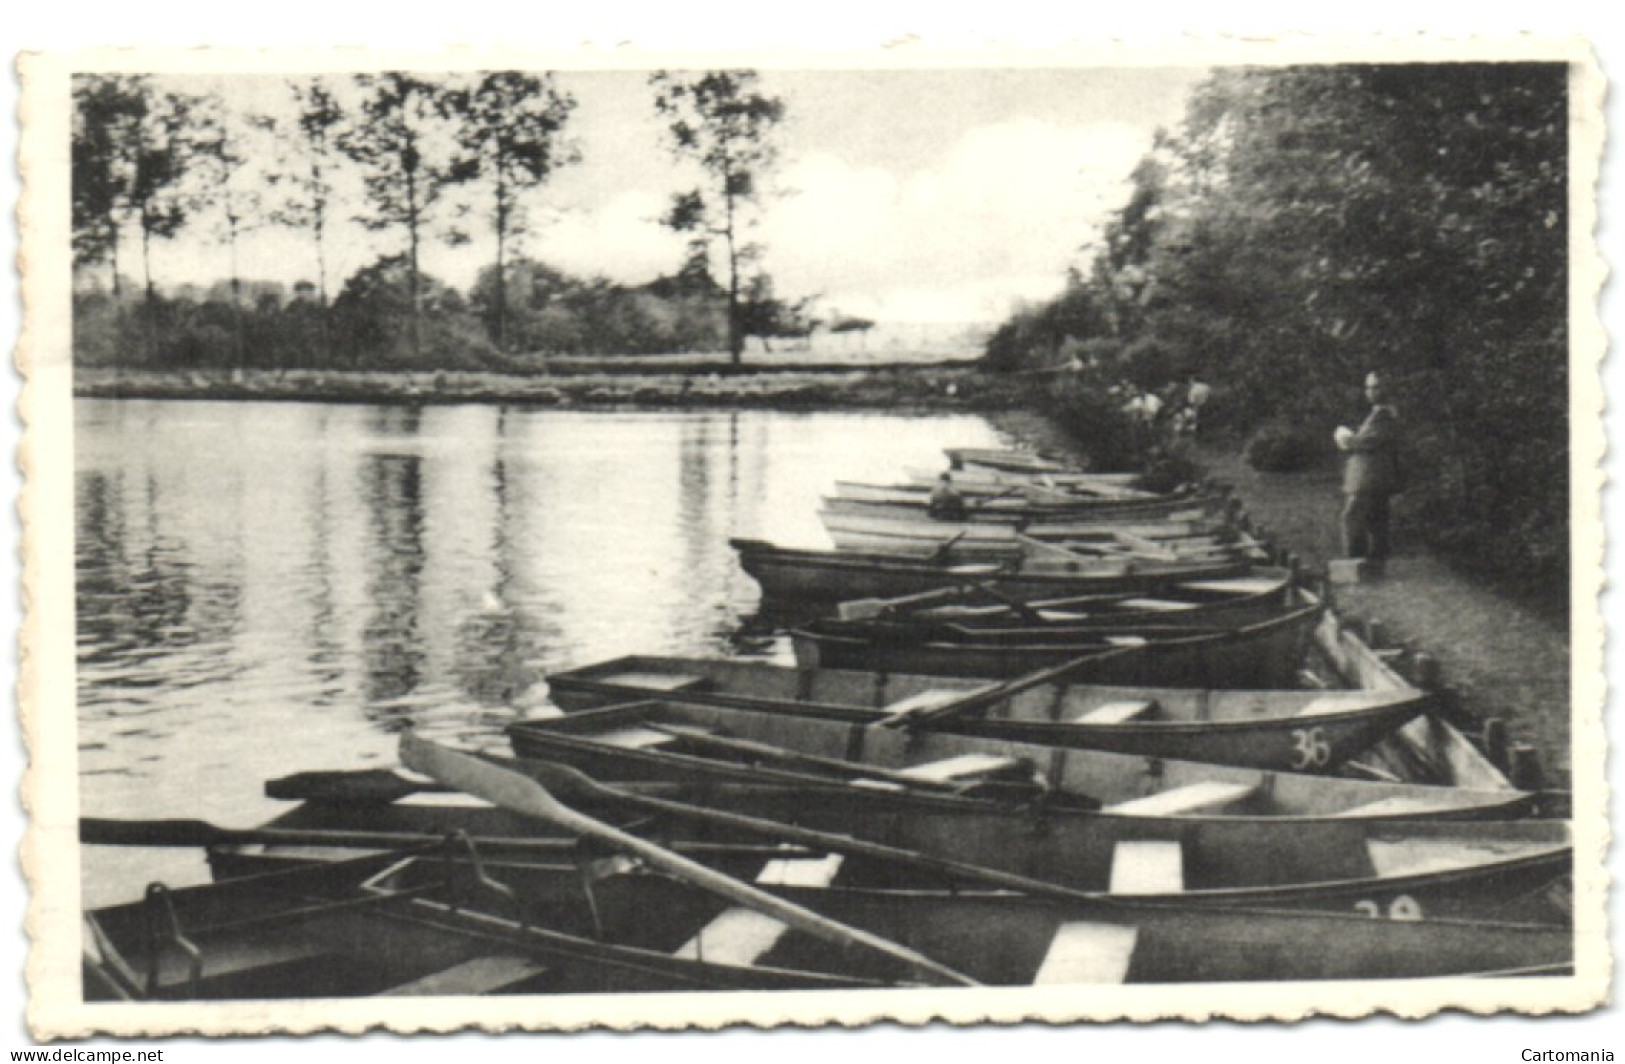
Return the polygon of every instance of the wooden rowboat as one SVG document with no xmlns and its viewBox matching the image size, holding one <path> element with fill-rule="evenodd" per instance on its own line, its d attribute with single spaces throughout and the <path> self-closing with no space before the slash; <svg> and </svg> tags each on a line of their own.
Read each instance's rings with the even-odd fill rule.
<svg viewBox="0 0 1625 1064">
<path fill-rule="evenodd" d="M 967 550 L 1021 552 L 1031 539 L 1073 545 L 1088 553 L 1109 550 L 1131 558 L 1141 551 L 1152 560 L 1176 561 L 1180 556 L 1256 556 L 1258 544 L 1221 532 L 1214 524 L 1202 518 L 1077 518 L 1027 525 L 981 521 L 934 520 L 922 514 L 859 503 L 839 504 L 840 509 L 820 509 L 819 519 L 838 550 L 907 553 L 934 549 L 951 540 Z"/>
<path fill-rule="evenodd" d="M 1568 928 L 1486 921 L 1372 919 L 1366 916 L 1136 903 L 1128 900 L 1068 902 L 991 893 L 855 889 L 821 885 L 841 864 L 827 858 L 774 861 L 759 874 L 757 884 L 797 904 L 916 951 L 984 985 L 1026 986 L 1327 979 L 1417 978 L 1536 969 L 1557 971 L 1572 963 L 1573 935 Z M 759 967 L 883 985 L 898 985 L 899 977 L 872 958 L 837 952 L 781 925 L 745 913 L 679 882 L 638 869 L 615 869 L 591 880 L 591 899 L 607 943 L 734 968 L 742 975 Z M 561 909 L 574 897 L 577 920 L 585 916 L 581 871 L 575 867 L 498 866 L 488 871 L 522 898 L 542 897 Z M 390 888 L 404 892 L 440 874 L 439 869 L 404 866 Z"/>
<path fill-rule="evenodd" d="M 1207 581 L 1193 581 L 1145 595 L 1126 594 L 1080 595 L 1026 601 L 976 588 L 947 588 L 919 595 L 889 600 L 862 600 L 841 604 L 836 615 L 841 619 L 875 619 L 927 624 L 956 624 L 973 628 L 1009 628 L 1035 624 L 1100 622 L 1147 623 L 1154 622 L 1200 625 L 1235 624 L 1267 619 L 1293 604 L 1291 571 L 1284 569 L 1260 567 L 1244 576 Z"/>
<path fill-rule="evenodd" d="M 1180 496 L 1164 495 L 1111 485 L 1098 485 L 1067 487 L 1046 487 L 1036 484 L 1014 483 L 1003 484 L 966 473 L 952 474 L 952 486 L 973 510 L 997 513 L 1030 511 L 1036 514 L 1061 513 L 1071 510 L 1086 510 L 1103 504 L 1158 503 L 1173 501 L 1180 497 L 1197 501 L 1198 505 L 1211 504 L 1193 491 Z M 885 485 L 843 480 L 835 481 L 835 497 L 849 500 L 925 507 L 940 475 L 923 475 L 920 481 Z"/>
<path fill-rule="evenodd" d="M 384 853 L 172 891 L 151 888 L 142 901 L 91 912 L 85 918 L 83 982 L 86 1001 L 281 999 L 340 997 L 818 988 L 894 985 L 899 982 L 779 968 L 766 964 L 739 966 L 652 947 L 652 935 L 621 934 L 637 945 L 598 936 L 584 895 L 550 906 L 534 904 L 518 919 L 514 907 L 528 902 L 469 859 Z"/>
<path fill-rule="evenodd" d="M 841 950 L 683 882 L 611 860 L 588 865 L 387 855 L 348 866 L 319 867 L 155 895 L 142 904 L 90 914 L 85 982 L 88 999 L 263 999 L 375 995 L 452 995 L 909 986 L 920 982 L 881 954 Z M 1372 919 L 1361 916 L 1138 904 L 1126 901 L 1064 902 L 1000 894 L 829 888 L 817 885 L 839 861 L 791 858 L 764 865 L 757 884 L 788 902 L 925 957 L 975 983 L 1020 986 L 1264 980 L 1401 978 L 1560 970 L 1572 962 L 1572 931 L 1560 927 L 1477 921 Z"/>
<path fill-rule="evenodd" d="M 777 787 L 695 790 L 696 815 L 684 819 L 669 812 L 682 788 L 676 784 L 651 808 L 625 801 L 617 808 L 600 794 L 569 794 L 574 805 L 620 823 L 656 816 L 667 845 L 736 876 L 753 878 L 772 861 L 838 854 L 842 861 L 834 885 L 918 889 L 1014 886 L 955 873 L 966 865 L 1061 888 L 1050 895 L 1090 901 L 1115 896 L 1170 903 L 1365 913 L 1400 918 L 1491 918 L 1516 922 L 1567 923 L 1572 856 L 1567 823 L 1558 820 L 1374 822 L 1355 819 L 1266 823 L 1232 818 L 1183 823 L 1152 818 L 1053 815 L 1040 833 L 1032 822 L 972 800 L 822 787 L 810 804 L 807 792 Z M 240 876 L 317 860 L 338 860 L 370 845 L 380 850 L 429 843 L 457 831 L 473 840 L 484 856 L 565 863 L 580 857 L 570 838 L 546 833 L 524 818 L 460 794 L 416 793 L 389 801 L 341 801 L 330 780 L 327 799 L 304 802 L 259 830 L 221 833 L 208 852 L 217 877 Z M 746 833 L 710 805 L 776 824 L 775 831 Z M 537 774 L 557 792 L 569 793 L 558 769 L 514 761 L 510 768 Z M 797 834 L 794 826 L 873 844 L 830 851 L 825 839 Z M 138 832 L 145 841 L 164 841 L 163 821 Z M 876 847 L 892 847 L 901 857 L 874 853 Z M 195 831 L 168 840 L 195 843 Z M 934 866 L 932 856 L 953 862 L 952 868 Z"/>
<path fill-rule="evenodd" d="M 1095 666 L 1081 671 L 1074 678 L 1103 684 L 1177 686 L 1200 688 L 1293 688 L 1322 609 L 1320 602 L 1299 590 L 1296 606 L 1271 618 L 1236 627 L 1204 630 L 1157 629 L 1154 625 L 1130 625 L 1115 629 L 1059 624 L 1050 628 L 968 629 L 951 626 L 876 626 L 867 622 L 846 624 L 836 620 L 814 621 L 791 631 L 798 663 L 805 668 L 842 668 L 930 675 L 1006 678 L 1034 672 L 1089 653 L 1120 649 L 1126 653 L 1103 656 Z"/>
<path fill-rule="evenodd" d="M 1282 770 L 1329 772 L 1428 708 L 1429 699 L 1414 689 L 1389 692 L 1188 689 L 1049 683 L 996 698 L 930 725 L 964 735 Z M 654 699 L 868 723 L 919 713 L 950 699 L 988 690 L 977 680 L 835 669 L 804 670 L 748 661 L 631 656 L 549 675 L 550 700 L 567 711 Z"/>
<path fill-rule="evenodd" d="M 741 567 L 759 583 L 765 597 L 781 601 L 841 601 L 873 597 L 897 597 L 945 587 L 982 584 L 1006 595 L 1031 598 L 1117 592 L 1150 592 L 1181 583 L 1241 576 L 1251 571 L 1248 562 L 1227 558 L 1204 561 L 1163 562 L 1129 559 L 1094 564 L 1033 558 L 992 560 L 949 548 L 916 556 L 783 548 L 760 540 L 735 538 L 729 542 L 738 551 Z"/>
<path fill-rule="evenodd" d="M 1046 496 L 1024 489 L 1013 488 L 1001 493 L 981 494 L 963 491 L 967 520 L 998 522 L 1028 521 L 1033 523 L 1113 520 L 1142 522 L 1185 515 L 1191 521 L 1211 511 L 1214 500 L 1192 493 L 1134 499 Z M 889 487 L 837 481 L 835 495 L 825 497 L 825 507 L 839 512 L 925 516 L 929 506 L 930 489 L 911 486 Z M 1023 495 L 1009 494 L 1021 490 Z"/>
<path fill-rule="evenodd" d="M 965 493 L 996 494 L 1015 489 L 1030 493 L 1028 497 L 1038 499 L 1075 496 L 1087 498 L 1148 499 L 1162 497 L 1167 494 L 1150 491 L 1142 487 L 1142 475 L 1133 473 L 1035 473 L 998 470 L 985 467 L 967 467 L 951 471 L 951 478 L 956 488 Z M 909 468 L 904 470 L 911 486 L 929 488 L 938 482 L 942 471 L 922 468 Z"/>
<path fill-rule="evenodd" d="M 1002 449 L 961 447 L 944 449 L 952 468 L 977 467 L 1025 473 L 1080 474 L 1095 476 L 1061 462 L 1030 451 Z"/>
<path fill-rule="evenodd" d="M 1505 773 L 1455 727 L 1437 715 L 1431 714 L 1413 719 L 1361 756 L 1361 763 L 1374 778 L 1399 779 L 1480 790 L 1515 789 Z M 1411 684 L 1339 619 L 1334 611 L 1327 610 L 1316 629 L 1313 647 L 1315 658 L 1335 681 L 1348 688 L 1379 692 L 1391 692 L 1413 689 Z M 1567 815 L 1569 804 L 1564 794 L 1541 794 L 1539 805 L 1542 815 Z"/>
<path fill-rule="evenodd" d="M 1410 819 L 1506 817 L 1529 805 L 1530 795 L 1329 778 L 981 738 L 934 731 L 912 731 L 716 706 L 646 701 L 579 713 L 555 719 L 516 722 L 507 728 L 511 744 L 521 757 L 561 762 L 604 780 L 707 781 L 794 786 L 822 782 L 894 792 L 978 793 L 1021 804 L 1037 800 L 1120 816 L 1207 817 L 1211 816 Z"/>
</svg>

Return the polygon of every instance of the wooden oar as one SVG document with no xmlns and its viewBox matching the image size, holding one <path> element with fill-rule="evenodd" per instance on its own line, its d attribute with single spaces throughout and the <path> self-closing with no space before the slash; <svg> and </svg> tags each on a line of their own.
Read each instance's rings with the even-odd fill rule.
<svg viewBox="0 0 1625 1064">
<path fill-rule="evenodd" d="M 928 563 L 934 563 L 946 559 L 954 546 L 967 535 L 968 530 L 962 530 L 941 544 L 923 559 Z"/>
<path fill-rule="evenodd" d="M 123 820 L 81 818 L 78 839 L 85 845 L 181 848 L 200 848 L 229 845 L 255 845 L 391 851 L 432 847 L 444 842 L 448 833 L 263 827 L 247 829 L 226 828 L 197 819 Z M 482 853 L 573 858 L 578 839 L 495 836 L 474 836 L 468 840 Z M 808 856 L 811 851 L 798 851 L 765 845 L 696 842 L 679 842 L 672 849 L 709 858 L 728 857 L 792 858 Z"/>
<path fill-rule="evenodd" d="M 996 501 L 1011 497 L 1019 493 L 1021 489 L 1019 486 L 1014 486 L 995 494 L 964 503 L 967 513 L 987 506 Z"/>
<path fill-rule="evenodd" d="M 838 605 L 837 614 L 841 620 L 863 620 L 901 609 L 939 602 L 956 597 L 963 593 L 959 587 L 946 587 L 893 598 L 869 598 L 844 601 Z"/>
<path fill-rule="evenodd" d="M 622 784 L 605 785 L 577 769 L 555 762 L 523 761 L 523 773 L 549 789 L 572 800 L 620 808 L 625 811 L 687 821 L 820 851 L 885 862 L 909 869 L 1038 896 L 1099 905 L 1101 895 L 1001 870 L 925 854 L 851 836 L 624 790 Z"/>
<path fill-rule="evenodd" d="M 586 815 L 557 801 L 539 781 L 473 756 L 424 740 L 409 730 L 401 734 L 401 763 L 455 788 L 511 810 L 551 824 L 574 835 L 591 838 L 710 893 L 781 922 L 791 928 L 845 948 L 859 948 L 888 957 L 931 985 L 976 986 L 976 981 L 913 950 L 857 928 L 853 928 L 734 879 Z"/>
<path fill-rule="evenodd" d="M 1090 549 L 1098 552 L 1093 554 L 1086 554 L 1079 550 L 1063 544 L 1042 540 L 1018 531 L 1015 538 L 1022 545 L 1032 550 L 1061 560 L 1078 563 L 1098 564 L 1123 555 L 1119 552 L 1104 545 L 1097 547 L 1090 544 Z"/>
<path fill-rule="evenodd" d="M 872 725 L 880 727 L 918 727 L 950 719 L 1044 684 L 1064 682 L 1073 674 L 1092 665 L 1134 652 L 1138 648 L 1129 647 L 1096 651 L 1008 681 L 978 688 L 959 697 L 918 711 L 900 713 Z"/>
<path fill-rule="evenodd" d="M 941 780 L 926 778 L 863 763 L 823 757 L 756 741 L 721 736 L 696 728 L 645 720 L 640 722 L 642 727 L 674 736 L 699 749 L 749 758 L 780 763 L 789 766 L 802 766 L 849 780 L 865 780 L 885 782 L 907 788 L 956 793 L 963 789 L 964 781 Z"/>
<path fill-rule="evenodd" d="M 975 581 L 960 586 L 967 588 L 999 602 L 1019 616 L 1032 622 L 1039 621 L 1039 615 L 1022 599 L 999 591 L 994 583 L 987 581 Z"/>
</svg>

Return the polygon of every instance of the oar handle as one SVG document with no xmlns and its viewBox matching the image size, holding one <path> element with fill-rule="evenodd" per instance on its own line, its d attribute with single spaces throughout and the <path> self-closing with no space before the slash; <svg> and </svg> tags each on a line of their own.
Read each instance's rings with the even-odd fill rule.
<svg viewBox="0 0 1625 1064">
<path fill-rule="evenodd" d="M 203 847 L 219 843 L 229 832 L 205 821 L 193 819 L 171 819 L 152 821 L 130 821 L 96 818 L 81 818 L 79 825 L 79 840 L 82 844 L 104 846 L 126 846 Z"/>
</svg>

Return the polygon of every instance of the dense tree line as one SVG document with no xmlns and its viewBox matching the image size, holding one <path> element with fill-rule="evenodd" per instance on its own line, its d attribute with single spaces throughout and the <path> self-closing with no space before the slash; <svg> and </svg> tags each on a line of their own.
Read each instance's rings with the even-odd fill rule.
<svg viewBox="0 0 1625 1064">
<path fill-rule="evenodd" d="M 1330 428 L 1358 417 L 1360 380 L 1369 368 L 1386 372 L 1409 429 L 1410 508 L 1418 528 L 1466 557 L 1530 573 L 1560 575 L 1566 568 L 1568 538 L 1567 71 L 1559 64 L 1409 64 L 1220 71 L 1195 91 L 1181 129 L 1161 136 L 1133 174 L 1130 200 L 1108 223 L 1091 264 L 1074 274 L 1061 297 L 1007 320 L 989 342 L 989 359 L 1005 369 L 1071 371 L 1076 380 L 1154 388 L 1196 373 L 1217 389 L 1208 413 L 1239 431 L 1287 427 L 1308 447 L 1329 449 Z"/>
<path fill-rule="evenodd" d="M 673 152 L 694 162 L 708 184 L 677 196 L 664 222 L 692 237 L 687 259 L 673 275 L 639 287 L 568 276 L 522 254 L 518 246 L 551 175 L 580 158 L 568 125 L 576 101 L 546 73 L 505 72 L 443 76 L 388 72 L 344 79 L 298 78 L 287 81 L 288 105 L 273 114 L 244 113 L 218 97 L 187 95 L 148 76 L 124 75 L 76 77 L 72 153 L 77 358 L 84 364 L 159 367 L 522 367 L 536 356 L 728 349 L 738 362 L 745 337 L 805 333 L 803 307 L 776 299 L 746 236 L 774 154 L 771 134 L 785 113 L 782 101 L 760 93 L 749 70 L 653 76 L 650 103 L 668 125 Z M 237 251 L 246 234 L 268 225 L 303 231 L 310 238 L 309 283 L 247 296 Z M 229 251 L 230 277 L 226 293 L 163 292 L 152 268 L 152 246 L 185 233 L 215 242 Z M 431 243 L 465 244 L 470 217 L 480 217 L 491 234 L 493 259 L 466 296 L 425 273 L 421 254 Z M 356 222 L 399 248 L 345 279 L 336 297 L 330 293 L 329 242 L 340 221 Z M 342 173 L 360 181 L 361 200 L 352 203 L 335 192 Z M 725 279 L 710 279 L 711 242 L 720 241 Z M 133 243 L 142 283 L 138 294 L 127 283 Z"/>
</svg>

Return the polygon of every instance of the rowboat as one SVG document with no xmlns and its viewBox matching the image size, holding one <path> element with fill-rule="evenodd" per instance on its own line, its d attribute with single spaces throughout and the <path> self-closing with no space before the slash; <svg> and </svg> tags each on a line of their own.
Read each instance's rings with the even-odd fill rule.
<svg viewBox="0 0 1625 1064">
<path fill-rule="evenodd" d="M 954 473 L 951 478 L 954 489 L 974 507 L 992 512 L 1029 510 L 1042 513 L 1091 508 L 1103 504 L 1152 503 L 1173 501 L 1181 497 L 1204 504 L 1208 501 L 1192 492 L 1161 494 L 1115 485 L 1099 484 L 1047 487 L 1041 484 L 1001 483 L 970 473 Z M 860 501 L 925 505 L 941 476 L 921 472 L 917 481 L 882 485 L 873 483 L 839 480 L 835 482 L 835 496 Z"/>
<path fill-rule="evenodd" d="M 472 859 L 384 853 L 175 890 L 152 886 L 142 901 L 86 913 L 82 972 L 86 1001 L 201 1000 L 605 992 L 609 991 L 840 988 L 887 985 L 885 981 L 756 964 L 744 967 L 657 948 L 654 934 L 621 932 L 619 941 L 599 937 L 584 894 L 516 918 L 512 890 Z"/>
<path fill-rule="evenodd" d="M 1038 598 L 1069 594 L 1152 591 L 1186 582 L 1242 576 L 1251 570 L 1246 562 L 1228 558 L 1201 561 L 1164 562 L 1130 559 L 1092 564 L 1032 558 L 990 560 L 959 549 L 955 543 L 940 551 L 915 555 L 811 550 L 781 547 L 760 540 L 735 538 L 729 542 L 739 553 L 741 567 L 761 585 L 765 597 L 781 600 L 840 601 L 872 597 L 898 597 L 944 587 L 982 584 L 1009 596 Z"/>
<path fill-rule="evenodd" d="M 1410 721 L 1360 756 L 1360 761 L 1373 778 L 1398 779 L 1482 790 L 1514 790 L 1505 773 L 1456 728 L 1437 715 L 1429 714 Z M 1326 611 L 1314 633 L 1313 654 L 1328 674 L 1347 687 L 1378 692 L 1391 692 L 1412 689 L 1409 682 L 1340 620 L 1334 611 Z M 1541 795 L 1540 807 L 1543 814 L 1566 811 L 1564 795 Z"/>
<path fill-rule="evenodd" d="M 960 447 L 944 449 L 952 468 L 977 467 L 1025 473 L 1086 473 L 1066 464 L 1029 451 L 1006 449 Z"/>
<path fill-rule="evenodd" d="M 1049 683 L 1002 695 L 977 680 L 835 669 L 804 670 L 747 661 L 628 656 L 548 676 L 551 702 L 570 712 L 651 698 L 866 724 L 921 715 L 950 701 L 986 693 L 993 695 L 931 721 L 930 726 L 963 735 L 1290 771 L 1329 772 L 1428 708 L 1428 699 L 1420 692 L 1226 690 Z"/>
<path fill-rule="evenodd" d="M 963 493 L 995 494 L 1015 489 L 1030 493 L 1029 497 L 1040 498 L 1059 496 L 1130 499 L 1162 497 L 1165 493 L 1154 492 L 1141 487 L 1142 475 L 1133 473 L 1034 473 L 998 470 L 985 467 L 969 467 L 951 471 L 951 478 L 955 488 Z M 942 471 L 915 467 L 904 471 L 911 485 L 929 488 L 939 480 Z"/>
<path fill-rule="evenodd" d="M 89 914 L 85 982 L 87 999 L 203 999 L 826 988 L 920 986 L 921 978 L 878 951 L 836 949 L 803 931 L 676 879 L 613 860 L 581 864 L 391 854 L 148 896 L 142 903 Z M 1572 931 L 1562 927 L 1487 921 L 1373 919 L 1363 916 L 1148 904 L 1122 900 L 1062 901 L 998 893 L 859 889 L 825 886 L 841 863 L 824 856 L 766 862 L 755 880 L 764 893 L 923 959 L 966 984 L 1029 986 L 1303 979 L 1394 978 L 1562 970 L 1572 962 Z"/>
<path fill-rule="evenodd" d="M 1205 581 L 1193 581 L 1160 590 L 1155 594 L 1127 594 L 1077 595 L 1045 599 L 1025 600 L 994 594 L 979 588 L 951 588 L 895 599 L 867 599 L 839 604 L 837 616 L 842 619 L 878 619 L 926 624 L 957 624 L 974 628 L 1009 628 L 1035 624 L 1099 622 L 1159 622 L 1202 625 L 1246 623 L 1269 618 L 1292 606 L 1292 573 L 1287 569 L 1260 567 L 1244 576 Z"/>
<path fill-rule="evenodd" d="M 1530 804 L 1526 794 L 1340 779 L 973 737 L 936 731 L 910 731 L 726 707 L 655 701 L 614 706 L 553 719 L 518 721 L 508 726 L 509 740 L 519 757 L 561 762 L 604 780 L 710 781 L 794 786 L 835 781 L 845 786 L 903 792 L 975 793 L 1026 804 L 1036 800 L 1122 816 L 1195 818 L 1215 816 L 1408 819 L 1505 817 Z"/>
<path fill-rule="evenodd" d="M 797 661 L 802 667 L 862 669 L 932 675 L 1004 678 L 1035 672 L 1090 653 L 1119 649 L 1126 653 L 1102 656 L 1095 666 L 1080 671 L 1075 678 L 1101 684 L 1179 686 L 1198 688 L 1293 688 L 1323 607 L 1317 599 L 1300 589 L 1296 605 L 1276 616 L 1240 626 L 1201 629 L 1139 624 L 1102 628 L 1061 623 L 1046 627 L 974 629 L 951 625 L 916 626 L 816 620 L 791 631 Z"/>
<path fill-rule="evenodd" d="M 409 731 L 401 735 L 401 764 L 450 786 L 581 835 L 642 862 L 637 871 L 668 871 L 687 886 L 705 889 L 709 902 L 730 901 L 700 933 L 717 928 L 712 945 L 739 941 L 741 923 L 751 944 L 739 952 L 740 963 L 756 963 L 797 931 L 839 946 L 843 972 L 855 963 L 885 961 L 890 970 L 901 968 L 911 979 L 952 984 L 987 980 L 984 967 L 969 976 L 957 958 L 948 965 L 930 954 L 940 952 L 936 938 L 973 913 L 941 913 L 943 900 L 951 903 L 958 895 L 935 892 L 917 895 L 925 903 L 917 910 L 938 932 L 921 939 L 912 926 L 893 921 L 882 930 L 874 927 L 863 908 L 846 908 L 847 897 L 876 900 L 880 911 L 903 909 L 902 896 L 828 889 L 839 869 L 824 861 L 806 880 L 786 870 L 766 876 L 771 892 L 725 877 L 580 812 L 557 799 L 541 782 L 479 758 L 424 741 Z M 633 910 L 653 915 L 660 933 L 670 935 L 676 904 L 640 901 Z M 1569 963 L 1561 956 L 1526 955 L 1509 967 L 1519 970 L 1544 969 Z M 1188 979 L 1210 967 L 1192 957 L 1173 966 L 1162 978 Z M 1572 949 L 1572 936 L 1559 929 L 1550 938 L 1559 950 Z M 597 928 L 605 924 L 591 886 L 587 903 Z M 1067 901 L 1066 912 L 1100 911 L 1100 905 Z M 1482 926 L 1477 931 L 1506 945 L 1517 932 L 1505 936 Z M 706 944 L 691 938 L 683 948 L 705 957 Z M 1450 955 L 1471 948 L 1440 941 L 1434 945 Z M 1090 941 L 1080 953 L 1091 958 L 1100 952 L 1100 942 Z M 981 896 L 996 906 L 1010 897 L 1002 892 Z M 1491 970 L 1505 970 L 1510 966 L 1499 956 Z M 1059 941 L 1063 925 L 1057 927 L 1051 943 Z M 841 853 L 851 846 L 842 842 L 833 852 Z M 1422 974 L 1422 970 L 1404 969 L 1406 975 Z M 934 920 L 947 914 L 946 926 Z M 1531 935 L 1547 929 L 1529 927 Z M 1119 979 L 1129 977 L 1126 964 Z M 1202 937 L 1192 932 L 1185 941 Z M 765 926 L 760 916 L 773 918 Z M 1247 944 L 1256 949 L 1256 936 Z"/>
<path fill-rule="evenodd" d="M 1063 544 L 1078 553 L 1072 562 L 1085 566 L 1102 561 L 1137 559 L 1174 562 L 1183 557 L 1228 556 L 1262 557 L 1257 544 L 1228 533 L 1204 519 L 1122 520 L 1114 517 L 1075 519 L 1026 525 L 969 520 L 935 520 L 924 515 L 857 503 L 842 506 L 837 500 L 837 507 L 821 509 L 818 517 L 838 550 L 885 553 L 924 552 L 951 543 L 971 551 L 1021 553 L 1034 540 Z"/>
<path fill-rule="evenodd" d="M 560 767 L 516 760 L 508 768 L 535 776 L 577 806 L 616 823 L 657 822 L 668 846 L 735 875 L 752 878 L 770 861 L 838 853 L 842 864 L 832 884 L 905 889 L 1001 887 L 1081 901 L 1120 897 L 1182 904 L 1313 910 L 1414 918 L 1492 918 L 1517 922 L 1567 923 L 1572 854 L 1567 823 L 1555 820 L 1374 822 L 1357 819 L 1258 821 L 1236 818 L 1189 821 L 1047 812 L 1041 817 L 955 796 L 892 794 L 857 788 L 696 787 L 683 803 L 684 785 L 572 785 Z M 329 780 L 325 789 L 257 831 L 219 833 L 208 854 L 216 876 L 229 877 L 354 854 L 357 847 L 421 846 L 455 832 L 473 840 L 485 857 L 567 862 L 581 856 L 573 842 L 502 809 L 452 793 L 407 793 L 389 801 L 354 801 Z M 139 835 L 150 842 L 162 834 L 162 821 Z M 998 875 L 1032 878 L 1030 885 L 998 879 Z M 171 841 L 198 842 L 194 831 Z"/>
<path fill-rule="evenodd" d="M 1192 520 L 1210 511 L 1213 499 L 1191 493 L 1124 499 L 1077 496 L 1034 499 L 1014 496 L 1015 488 L 979 497 L 973 492 L 962 492 L 968 517 L 974 520 L 1051 522 L 1113 518 L 1126 521 L 1144 521 L 1157 518 L 1190 515 Z M 911 486 L 888 487 L 837 481 L 835 495 L 825 498 L 825 506 L 832 509 L 850 508 L 846 512 L 914 514 L 924 517 L 929 505 L 930 489 Z"/>
</svg>

